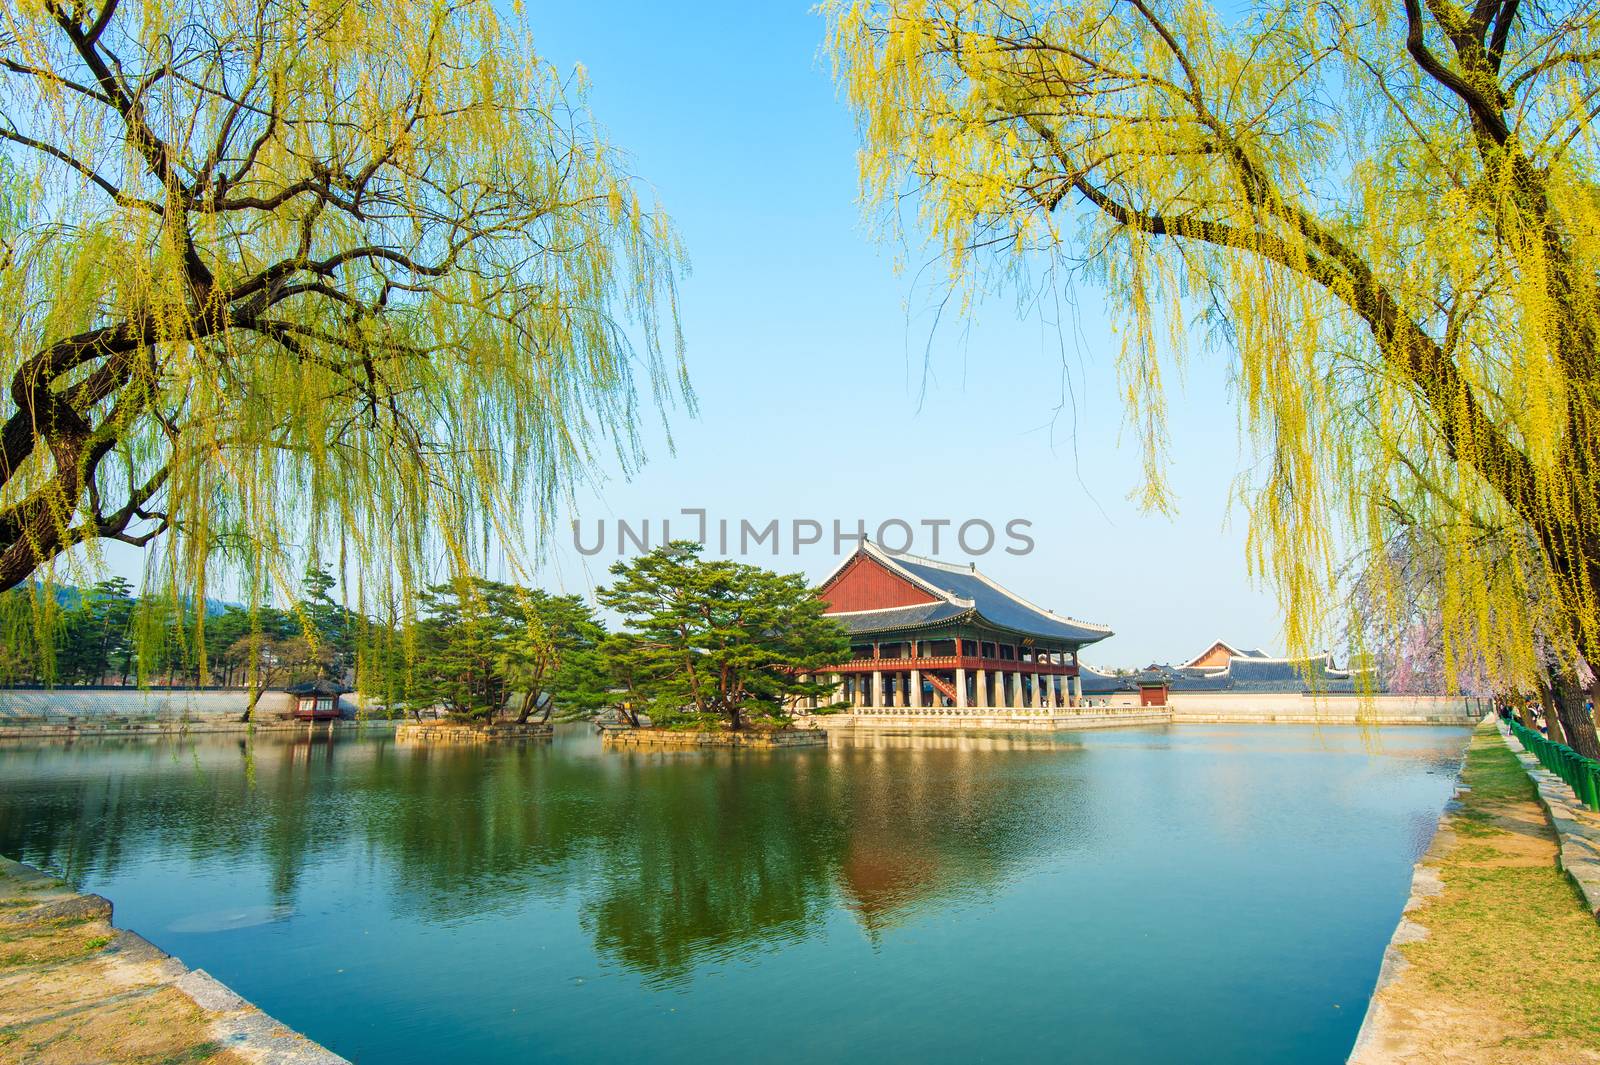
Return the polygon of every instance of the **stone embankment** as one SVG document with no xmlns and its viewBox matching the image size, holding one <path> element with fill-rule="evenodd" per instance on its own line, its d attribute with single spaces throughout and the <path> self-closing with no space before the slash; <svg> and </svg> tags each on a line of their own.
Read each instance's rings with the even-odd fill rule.
<svg viewBox="0 0 1600 1065">
<path fill-rule="evenodd" d="M 206 718 L 193 720 L 167 721 L 111 721 L 101 720 L 78 723 L 41 722 L 0 725 L 0 740 L 64 739 L 68 740 L 101 737 L 180 737 L 194 734 L 272 732 L 289 733 L 325 732 L 331 730 L 343 732 L 360 732 L 366 730 L 390 731 L 396 723 L 389 720 L 340 720 L 316 722 L 275 719 L 241 722 L 235 719 Z"/>
<path fill-rule="evenodd" d="M 101 896 L 77 893 L 60 881 L 23 864 L 0 858 L 0 1064 L 63 1065 L 91 1062 L 181 1062 L 214 1065 L 349 1065 L 347 1061 L 272 1019 L 201 970 L 192 970 L 134 933 L 111 926 L 111 904 Z"/>
<path fill-rule="evenodd" d="M 827 746 L 827 733 L 818 729 L 744 730 L 737 732 L 709 731 L 677 731 L 664 729 L 640 728 L 636 729 L 608 729 L 603 733 L 602 742 L 606 747 L 644 749 L 672 749 L 739 748 L 768 750 L 820 746 Z"/>
<path fill-rule="evenodd" d="M 398 744 L 435 744 L 439 745 L 474 744 L 503 741 L 521 741 L 551 738 L 555 729 L 551 724 L 535 722 L 524 723 L 502 722 L 483 724 L 431 720 L 427 721 L 402 723 L 396 728 L 395 739 Z"/>
</svg>

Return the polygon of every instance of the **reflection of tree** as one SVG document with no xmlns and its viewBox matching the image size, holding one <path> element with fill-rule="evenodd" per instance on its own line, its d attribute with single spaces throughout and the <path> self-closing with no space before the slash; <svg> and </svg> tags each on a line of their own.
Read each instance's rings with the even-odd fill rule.
<svg viewBox="0 0 1600 1065">
<path fill-rule="evenodd" d="M 332 752 L 325 737 L 318 742 L 276 739 L 264 745 L 234 739 L 204 738 L 191 746 L 139 740 L 94 740 L 74 748 L 49 747 L 7 752 L 0 768 L 7 782 L 0 790 L 0 853 L 42 864 L 77 882 L 92 874 L 111 876 L 125 859 L 155 851 L 200 865 L 226 866 L 257 859 L 269 865 L 275 903 L 291 902 L 302 870 L 345 839 L 348 821 L 332 776 Z"/>
<path fill-rule="evenodd" d="M 46 863 L 71 875 L 112 872 L 124 856 L 160 851 L 202 864 L 259 861 L 267 867 L 275 903 L 293 904 L 303 870 L 345 852 L 385 855 L 393 879 L 390 906 L 419 920 L 459 919 L 579 893 L 583 925 L 603 956 L 656 982 L 684 980 L 704 959 L 748 952 L 808 934 L 838 897 L 873 936 L 933 903 L 986 895 L 1024 863 L 1073 845 L 1076 779 L 1048 754 L 932 744 L 908 750 L 863 749 L 663 758 L 535 746 L 398 748 L 386 741 L 260 737 L 251 742 L 201 738 L 191 747 L 108 743 L 80 753 L 65 751 L 8 752 L 0 768 L 0 852 Z"/>
<path fill-rule="evenodd" d="M 820 819 L 807 822 L 796 817 L 811 807 L 805 789 L 812 779 L 780 760 L 731 758 L 715 768 L 696 758 L 656 762 L 626 757 L 616 791 L 634 815 L 626 830 L 602 839 L 602 890 L 585 906 L 584 921 L 601 953 L 658 981 L 686 977 L 701 957 L 726 954 L 804 935 L 826 905 L 837 860 L 837 825 L 826 806 Z"/>
<path fill-rule="evenodd" d="M 353 801 L 362 818 L 361 830 L 368 844 L 388 852 L 395 865 L 395 908 L 425 917 L 463 915 L 527 897 L 560 897 L 577 882 L 573 867 L 587 850 L 604 816 L 588 801 L 601 785 L 596 766 L 554 756 L 544 743 L 482 749 L 470 747 L 386 747 L 359 782 Z"/>
</svg>

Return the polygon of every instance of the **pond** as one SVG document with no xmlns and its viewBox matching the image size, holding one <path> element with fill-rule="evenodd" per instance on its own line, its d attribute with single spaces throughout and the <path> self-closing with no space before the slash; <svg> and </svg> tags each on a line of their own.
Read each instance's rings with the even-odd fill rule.
<svg viewBox="0 0 1600 1065">
<path fill-rule="evenodd" d="M 114 901 L 116 921 L 217 977 L 284 1022 L 357 1062 L 827 1062 L 868 1059 L 928 1062 L 1342 1062 L 1350 1049 L 1418 858 L 1448 797 L 1468 733 L 1462 729 L 1188 725 L 1049 735 L 834 736 L 830 749 L 652 754 L 606 752 L 584 727 L 563 728 L 553 742 L 521 747 L 411 749 L 381 736 L 200 736 L 188 741 L 106 740 L 0 747 L 0 853 L 51 869 Z"/>
</svg>

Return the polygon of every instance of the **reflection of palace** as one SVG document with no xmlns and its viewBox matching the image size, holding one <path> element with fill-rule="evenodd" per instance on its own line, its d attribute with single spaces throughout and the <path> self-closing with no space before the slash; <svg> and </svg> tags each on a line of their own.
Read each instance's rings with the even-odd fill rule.
<svg viewBox="0 0 1600 1065">
<path fill-rule="evenodd" d="M 1112 635 L 1110 628 L 1065 617 L 1034 605 L 992 581 L 973 566 L 958 566 L 908 555 L 892 555 L 867 541 L 823 582 L 818 594 L 829 604 L 827 613 L 845 626 L 852 638 L 852 660 L 828 668 L 837 683 L 837 697 L 857 708 L 996 708 L 1045 710 L 1079 705 L 1082 698 L 1078 660 L 1080 648 Z"/>
</svg>

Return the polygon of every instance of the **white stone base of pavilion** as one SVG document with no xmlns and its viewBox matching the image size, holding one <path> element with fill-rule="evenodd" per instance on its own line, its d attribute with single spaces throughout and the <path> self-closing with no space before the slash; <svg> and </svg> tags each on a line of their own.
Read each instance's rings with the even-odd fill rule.
<svg viewBox="0 0 1600 1065">
<path fill-rule="evenodd" d="M 1081 706 L 1043 710 L 995 708 L 860 708 L 832 714 L 809 715 L 803 712 L 794 719 L 798 727 L 827 729 L 964 730 L 1050 731 L 1171 723 L 1171 708 L 1158 706 L 1142 707 Z"/>
</svg>

